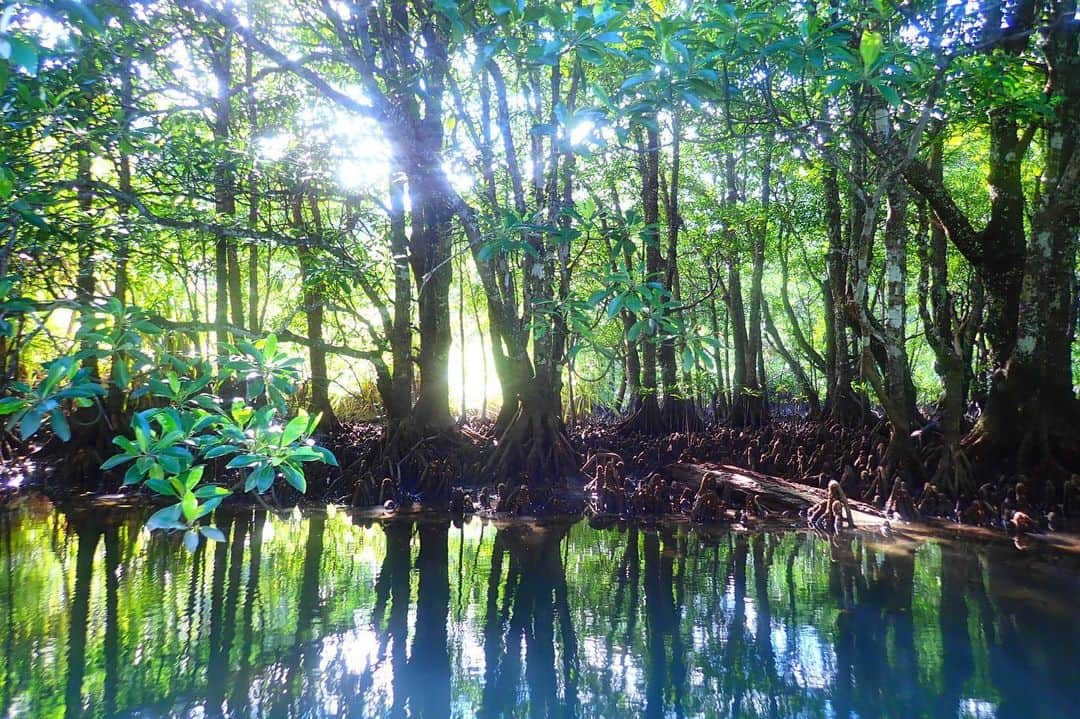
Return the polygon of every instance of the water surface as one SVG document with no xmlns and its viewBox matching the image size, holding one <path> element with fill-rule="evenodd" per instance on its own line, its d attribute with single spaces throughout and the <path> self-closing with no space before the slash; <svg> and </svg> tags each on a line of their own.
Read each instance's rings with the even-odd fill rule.
<svg viewBox="0 0 1080 719">
<path fill-rule="evenodd" d="M 22 512 L 0 515 L 0 716 L 69 717 L 1053 717 L 1077 716 L 1080 706 L 1080 570 L 1074 557 L 1022 554 L 1005 545 L 823 538 L 802 532 L 704 535 L 683 529 L 592 529 L 586 523 L 502 526 L 474 520 L 459 527 L 440 519 L 372 524 L 332 510 L 282 520 L 258 512 L 218 518 L 229 541 L 187 553 L 176 539 L 144 533 L 140 511 Z"/>
</svg>

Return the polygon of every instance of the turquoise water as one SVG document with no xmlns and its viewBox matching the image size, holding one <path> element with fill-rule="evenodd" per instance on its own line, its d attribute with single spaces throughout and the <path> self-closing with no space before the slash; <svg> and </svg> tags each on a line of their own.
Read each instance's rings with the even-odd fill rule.
<svg viewBox="0 0 1080 719">
<path fill-rule="evenodd" d="M 833 539 L 797 532 L 703 534 L 683 529 L 591 529 L 586 523 L 500 526 L 475 519 L 458 527 L 445 520 L 361 522 L 342 512 L 313 512 L 283 520 L 252 512 L 218 519 L 229 541 L 188 554 L 175 539 L 142 532 L 143 512 L 93 509 L 74 514 L 25 510 L 0 515 L 0 716 L 55 717 L 1027 717 L 1080 717 L 1080 568 L 1073 557 L 1023 554 L 1005 544 Z"/>
</svg>

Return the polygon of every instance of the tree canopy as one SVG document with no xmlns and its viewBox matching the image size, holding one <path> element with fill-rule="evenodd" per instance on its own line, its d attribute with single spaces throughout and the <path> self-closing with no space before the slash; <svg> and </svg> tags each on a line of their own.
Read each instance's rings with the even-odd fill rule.
<svg viewBox="0 0 1080 719">
<path fill-rule="evenodd" d="M 1080 17 L 1074 0 L 722 2 L 642 0 L 489 1 L 171 0 L 166 2 L 44 1 L 8 3 L 0 20 L 0 408 L 23 441 L 45 426 L 62 439 L 98 423 L 120 433 L 150 405 L 184 406 L 205 387 L 250 403 L 218 418 L 243 435 L 246 421 L 277 426 L 259 407 L 311 410 L 291 442 L 373 411 L 385 419 L 399 460 L 421 439 L 452 431 L 467 409 L 487 413 L 489 376 L 498 442 L 484 469 L 533 484 L 564 476 L 581 466 L 565 422 L 608 410 L 629 430 L 652 434 L 692 430 L 713 419 L 753 428 L 792 408 L 846 428 L 887 420 L 892 461 L 957 493 L 973 488 L 972 466 L 1080 469 L 1074 377 L 1080 187 Z M 945 449 L 929 468 L 917 457 L 913 437 L 930 429 L 941 433 Z M 159 416 L 140 430 L 159 439 L 172 431 Z M 300 466 L 285 459 L 285 479 L 299 485 Z"/>
</svg>

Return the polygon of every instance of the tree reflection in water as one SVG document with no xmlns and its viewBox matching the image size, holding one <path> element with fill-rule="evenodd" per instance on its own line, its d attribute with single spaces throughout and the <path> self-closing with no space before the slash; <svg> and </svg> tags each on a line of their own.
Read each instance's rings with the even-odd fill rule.
<svg viewBox="0 0 1080 719">
<path fill-rule="evenodd" d="M 1075 612 L 1080 573 L 1074 557 L 1020 555 L 1005 544 L 872 542 L 788 532 L 706 535 L 675 528 L 594 530 L 585 524 L 452 524 L 438 517 L 366 524 L 339 512 L 313 512 L 285 521 L 256 511 L 218 518 L 228 541 L 187 554 L 176 537 L 147 536 L 138 512 L 88 511 L 67 514 L 25 511 L 0 517 L 0 716 L 459 717 L 842 717 L 1070 716 L 1080 698 L 1074 678 L 1080 643 Z"/>
</svg>

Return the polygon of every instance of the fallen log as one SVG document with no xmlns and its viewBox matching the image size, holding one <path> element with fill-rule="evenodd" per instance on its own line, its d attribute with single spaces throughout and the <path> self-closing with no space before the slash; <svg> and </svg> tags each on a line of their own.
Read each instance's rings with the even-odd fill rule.
<svg viewBox="0 0 1080 719">
<path fill-rule="evenodd" d="M 738 499 L 757 497 L 759 501 L 771 505 L 778 505 L 784 509 L 804 512 L 812 506 L 826 499 L 828 493 L 825 489 L 794 483 L 781 478 L 762 474 L 730 465 L 706 465 L 678 463 L 666 466 L 662 473 L 666 477 L 694 488 L 700 485 L 702 478 L 708 474 L 717 479 L 723 491 L 728 491 Z M 887 521 L 884 513 L 871 505 L 849 498 L 854 520 L 857 527 L 879 527 Z"/>
</svg>

